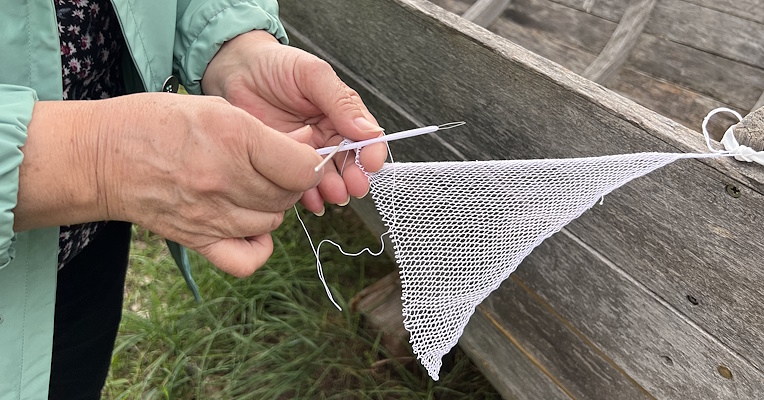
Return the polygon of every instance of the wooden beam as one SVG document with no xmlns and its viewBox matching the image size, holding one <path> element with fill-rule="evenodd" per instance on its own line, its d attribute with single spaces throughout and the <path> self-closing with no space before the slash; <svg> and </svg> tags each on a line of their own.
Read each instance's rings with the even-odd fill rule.
<svg viewBox="0 0 764 400">
<path fill-rule="evenodd" d="M 487 27 L 499 18 L 508 5 L 510 4 L 511 0 L 477 0 L 472 5 L 462 16 L 462 17 L 475 23 L 483 27 Z"/>
<path fill-rule="evenodd" d="M 657 0 L 630 0 L 629 4 L 618 25 L 604 49 L 599 54 L 592 64 L 584 71 L 583 76 L 601 84 L 606 84 L 626 61 L 629 55 L 636 45 L 645 27 Z"/>
<path fill-rule="evenodd" d="M 764 93 L 763 91 L 760 97 L 755 104 L 751 110 L 752 112 L 762 107 L 764 107 Z"/>
<path fill-rule="evenodd" d="M 734 129 L 734 133 L 736 138 L 740 144 L 750 147 L 757 151 L 764 151 L 764 105 L 750 112 L 739 124 L 737 124 Z"/>
</svg>

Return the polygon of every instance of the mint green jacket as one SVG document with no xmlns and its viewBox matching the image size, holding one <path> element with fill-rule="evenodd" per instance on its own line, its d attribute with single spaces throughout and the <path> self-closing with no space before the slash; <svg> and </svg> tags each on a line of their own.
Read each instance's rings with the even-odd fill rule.
<svg viewBox="0 0 764 400">
<path fill-rule="evenodd" d="M 62 100 L 62 76 L 60 48 L 53 0 L 0 0 L 0 400 L 21 399 L 47 399 L 51 359 L 57 268 L 58 227 L 24 232 L 13 232 L 13 210 L 16 206 L 20 163 L 33 108 L 37 100 Z M 250 30 L 266 30 L 285 43 L 286 35 L 278 19 L 278 5 L 276 0 L 112 0 L 129 50 L 123 63 L 129 91 L 159 91 L 167 77 L 176 73 L 190 93 L 199 93 L 201 79 L 208 63 L 225 41 Z"/>
</svg>

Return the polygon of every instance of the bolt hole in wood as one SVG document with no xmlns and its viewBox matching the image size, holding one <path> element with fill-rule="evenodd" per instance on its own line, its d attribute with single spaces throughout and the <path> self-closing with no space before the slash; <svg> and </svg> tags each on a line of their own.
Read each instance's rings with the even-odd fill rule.
<svg viewBox="0 0 764 400">
<path fill-rule="evenodd" d="M 734 198 L 738 198 L 742 195 L 740 189 L 733 185 L 729 184 L 725 187 L 727 194 Z"/>
<path fill-rule="evenodd" d="M 687 299 L 692 305 L 696 306 L 700 303 L 699 302 L 694 296 L 688 294 L 686 297 Z"/>
<path fill-rule="evenodd" d="M 726 367 L 722 365 L 719 365 L 717 369 L 720 375 L 725 378 L 730 380 L 733 379 L 733 376 L 731 371 Z"/>
<path fill-rule="evenodd" d="M 674 364 L 674 363 L 671 357 L 667 356 L 661 356 L 661 359 L 665 365 L 669 366 L 673 366 Z"/>
</svg>

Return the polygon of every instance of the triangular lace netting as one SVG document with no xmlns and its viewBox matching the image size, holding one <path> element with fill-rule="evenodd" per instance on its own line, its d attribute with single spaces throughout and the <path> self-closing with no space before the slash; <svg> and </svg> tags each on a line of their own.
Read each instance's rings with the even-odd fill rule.
<svg viewBox="0 0 764 400">
<path fill-rule="evenodd" d="M 367 174 L 376 206 L 388 228 L 401 278 L 404 324 L 409 333 L 413 350 L 432 378 L 437 380 L 442 358 L 456 344 L 476 306 L 505 280 L 536 246 L 594 205 L 606 194 L 634 179 L 681 158 L 698 157 L 699 155 L 661 153 L 641 153 L 593 158 L 469 162 L 387 163 L 379 172 Z"/>
</svg>

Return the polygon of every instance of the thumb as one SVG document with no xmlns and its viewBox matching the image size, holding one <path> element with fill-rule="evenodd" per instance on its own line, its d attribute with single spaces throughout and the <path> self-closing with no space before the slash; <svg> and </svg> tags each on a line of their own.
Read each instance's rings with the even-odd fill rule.
<svg viewBox="0 0 764 400">
<path fill-rule="evenodd" d="M 270 234 L 262 234 L 257 236 L 246 238 L 233 238 L 223 239 L 204 248 L 199 252 L 221 270 L 236 277 L 243 278 L 249 276 L 266 263 L 273 251 L 273 242 Z"/>
<path fill-rule="evenodd" d="M 369 139 L 379 136 L 383 130 L 378 125 L 362 101 L 357 92 L 350 88 L 342 82 L 328 63 L 313 56 L 299 58 L 295 67 L 295 75 L 296 83 L 301 93 L 327 116 L 341 136 L 357 141 Z"/>
</svg>

